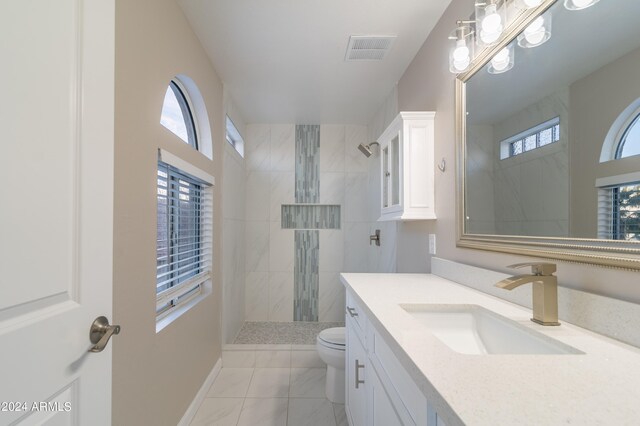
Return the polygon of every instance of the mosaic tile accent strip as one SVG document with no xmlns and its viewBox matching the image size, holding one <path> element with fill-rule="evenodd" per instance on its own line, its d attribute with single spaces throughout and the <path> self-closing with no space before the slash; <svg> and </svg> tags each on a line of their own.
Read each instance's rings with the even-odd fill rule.
<svg viewBox="0 0 640 426">
<path fill-rule="evenodd" d="M 318 321 L 319 279 L 319 231 L 315 230 L 294 230 L 295 249 L 294 272 L 294 321 Z"/>
<path fill-rule="evenodd" d="M 340 229 L 340 215 L 341 209 L 340 205 L 282 205 L 281 223 L 282 229 Z"/>
<path fill-rule="evenodd" d="M 340 327 L 344 327 L 344 322 L 306 322 L 299 321 L 295 322 L 245 322 L 235 339 L 234 344 L 291 344 L 314 345 L 319 332 L 327 328 Z"/>
<path fill-rule="evenodd" d="M 295 197 L 296 203 L 319 203 L 320 198 L 319 195 L 320 186 L 319 182 L 320 138 L 320 125 L 296 125 L 295 130 Z"/>
</svg>

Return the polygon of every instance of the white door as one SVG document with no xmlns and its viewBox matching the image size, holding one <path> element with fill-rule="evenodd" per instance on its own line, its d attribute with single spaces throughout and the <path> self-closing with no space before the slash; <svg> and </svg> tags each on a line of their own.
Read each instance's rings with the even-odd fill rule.
<svg viewBox="0 0 640 426">
<path fill-rule="evenodd" d="M 89 353 L 89 328 L 95 318 L 103 314 L 111 319 L 112 303 L 113 142 L 114 68 L 114 0 L 2 0 L 0 16 L 0 226 L 0 424 L 95 425 L 109 424 L 111 413 L 111 344 L 101 353 Z"/>
</svg>

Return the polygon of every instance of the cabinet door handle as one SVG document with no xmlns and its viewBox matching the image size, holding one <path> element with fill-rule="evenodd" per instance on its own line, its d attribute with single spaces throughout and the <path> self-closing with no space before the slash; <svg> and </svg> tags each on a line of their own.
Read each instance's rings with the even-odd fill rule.
<svg viewBox="0 0 640 426">
<path fill-rule="evenodd" d="M 356 312 L 355 308 L 349 307 L 347 307 L 347 311 L 352 318 L 355 317 L 359 316 L 358 315 L 357 310 Z"/>
<path fill-rule="evenodd" d="M 355 388 L 358 389 L 360 384 L 364 384 L 365 382 L 364 380 L 360 380 L 359 376 L 359 372 L 360 368 L 364 368 L 366 366 L 363 364 L 359 364 L 359 362 L 356 358 L 355 363 Z"/>
</svg>

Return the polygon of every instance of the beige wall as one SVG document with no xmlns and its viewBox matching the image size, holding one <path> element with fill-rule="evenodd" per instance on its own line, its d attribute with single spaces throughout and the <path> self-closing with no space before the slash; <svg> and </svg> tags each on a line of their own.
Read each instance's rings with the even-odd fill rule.
<svg viewBox="0 0 640 426">
<path fill-rule="evenodd" d="M 570 124 L 571 143 L 570 147 L 571 169 L 571 235 L 588 238 L 597 238 L 597 192 L 595 181 L 597 177 L 613 176 L 640 170 L 640 159 L 632 157 L 613 162 L 599 163 L 603 142 L 612 124 L 625 109 L 640 97 L 640 82 L 637 77 L 640 66 L 640 49 L 637 49 L 572 84 L 570 88 L 571 119 Z"/>
<path fill-rule="evenodd" d="M 400 224 L 398 230 L 398 272 L 423 271 L 429 260 L 423 248 L 428 247 L 428 232 L 435 232 L 437 236 L 437 256 L 499 271 L 510 272 L 504 266 L 521 261 L 531 261 L 532 258 L 500 254 L 483 251 L 456 248 L 456 228 L 455 131 L 454 76 L 448 72 L 448 51 L 450 44 L 447 37 L 453 28 L 456 20 L 470 16 L 473 12 L 473 3 L 466 0 L 453 0 L 451 4 L 399 82 L 398 87 L 398 106 L 400 111 L 423 110 L 437 110 L 435 125 L 436 140 L 435 157 L 438 162 L 443 156 L 449 166 L 445 173 L 436 172 L 436 201 L 437 221 L 430 221 Z M 598 267 L 558 263 L 559 284 L 640 303 L 640 288 L 637 284 L 639 274 L 634 272 L 616 271 Z M 400 262 L 401 255 L 407 257 Z"/>
<path fill-rule="evenodd" d="M 122 333 L 114 340 L 113 357 L 113 425 L 176 425 L 221 354 L 220 319 L 220 236 L 223 140 L 223 90 L 221 82 L 179 8 L 173 0 L 117 0 L 116 5 L 115 202 L 114 223 L 114 321 L 122 326 Z M 155 307 L 156 235 L 156 177 L 158 148 L 166 149 L 215 176 L 214 201 L 214 233 L 213 293 L 161 331 L 156 333 Z M 198 85 L 207 108 L 214 142 L 213 161 L 198 153 L 159 124 L 162 103 L 168 83 L 177 74 L 188 75 Z"/>
</svg>

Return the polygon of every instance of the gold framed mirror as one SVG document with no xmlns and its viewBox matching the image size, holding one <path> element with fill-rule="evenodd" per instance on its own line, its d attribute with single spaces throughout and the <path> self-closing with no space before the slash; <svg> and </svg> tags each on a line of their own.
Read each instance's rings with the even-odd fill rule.
<svg viewBox="0 0 640 426">
<path fill-rule="evenodd" d="M 640 13 L 640 3 L 636 0 L 600 1 L 588 9 L 572 10 L 566 5 L 574 0 L 544 0 L 539 6 L 525 10 L 516 9 L 517 0 L 507 0 L 503 4 L 511 7 L 511 22 L 495 45 L 483 49 L 472 61 L 467 71 L 456 76 L 457 188 L 457 246 L 634 270 L 640 270 L 640 78 L 640 28 L 635 22 Z"/>
</svg>

